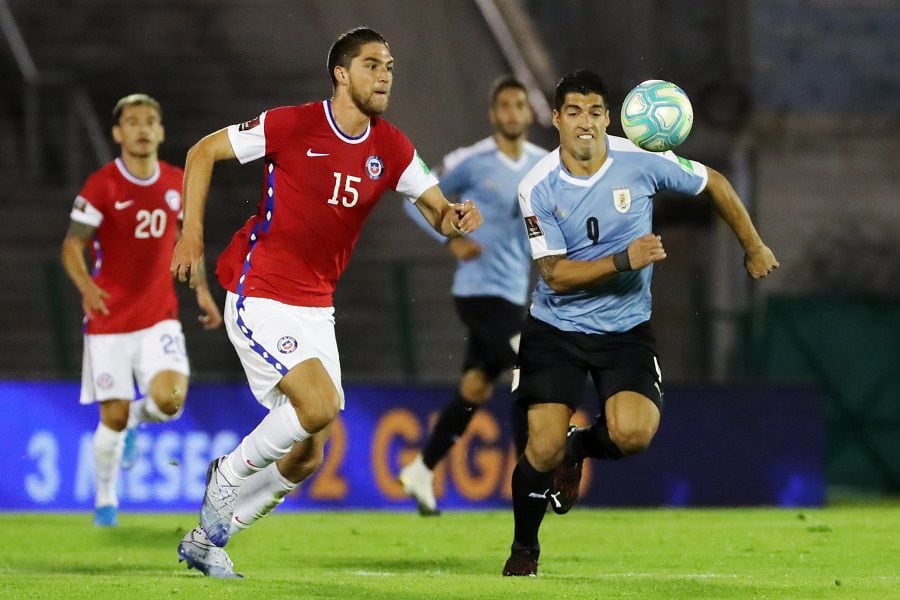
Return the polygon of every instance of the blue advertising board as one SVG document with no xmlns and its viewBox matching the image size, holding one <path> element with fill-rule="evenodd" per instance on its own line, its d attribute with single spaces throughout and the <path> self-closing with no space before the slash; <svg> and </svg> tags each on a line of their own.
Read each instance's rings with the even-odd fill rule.
<svg viewBox="0 0 900 600">
<path fill-rule="evenodd" d="M 731 506 L 754 505 L 811 506 L 824 501 L 824 412 L 816 394 L 808 390 L 755 388 L 670 389 L 658 436 L 646 453 L 619 461 L 586 461 L 581 504 L 596 506 Z M 415 505 L 403 495 L 395 476 L 423 445 L 429 426 L 452 392 L 448 388 L 346 386 L 347 405 L 333 428 L 322 468 L 287 499 L 281 510 L 360 509 L 413 510 Z M 91 438 L 98 419 L 96 407 L 78 405 L 79 384 L 68 382 L 0 382 L 0 431 L 5 452 L 0 453 L 0 510 L 89 510 L 93 507 L 94 485 Z M 120 504 L 124 510 L 145 511 L 197 510 L 203 494 L 206 465 L 211 458 L 231 451 L 265 414 L 244 384 L 196 383 L 191 386 L 184 416 L 172 423 L 142 426 L 138 431 L 138 457 L 134 466 L 120 477 Z M 508 432 L 509 395 L 502 393 L 472 421 L 470 428 L 435 472 L 436 494 L 444 510 L 502 508 L 509 507 L 509 479 L 516 460 Z M 590 400 L 574 421 L 587 424 L 597 404 Z"/>
</svg>

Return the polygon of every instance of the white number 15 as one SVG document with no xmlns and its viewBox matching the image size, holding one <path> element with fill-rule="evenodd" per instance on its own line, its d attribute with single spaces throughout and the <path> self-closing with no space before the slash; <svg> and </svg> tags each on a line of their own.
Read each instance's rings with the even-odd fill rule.
<svg viewBox="0 0 900 600">
<path fill-rule="evenodd" d="M 328 204 L 336 205 L 341 204 L 346 207 L 352 207 L 356 205 L 358 201 L 358 191 L 353 185 L 358 183 L 363 179 L 350 175 L 345 175 L 343 190 L 347 195 L 341 194 L 341 186 L 340 184 L 343 174 L 339 172 L 332 172 L 335 178 L 335 182 L 332 197 L 328 199 Z"/>
</svg>

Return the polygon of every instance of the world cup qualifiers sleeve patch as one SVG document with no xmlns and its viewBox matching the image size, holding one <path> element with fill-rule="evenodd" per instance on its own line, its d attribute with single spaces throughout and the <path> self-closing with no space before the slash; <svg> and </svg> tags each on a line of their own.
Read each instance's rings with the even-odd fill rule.
<svg viewBox="0 0 900 600">
<path fill-rule="evenodd" d="M 242 132 L 252 129 L 256 127 L 260 124 L 260 117 L 257 116 L 256 118 L 244 122 L 239 125 L 238 130 Z"/>
<path fill-rule="evenodd" d="M 693 161 L 689 160 L 679 156 L 676 156 L 678 162 L 681 167 L 686 171 L 692 173 L 696 173 Z"/>
<path fill-rule="evenodd" d="M 530 239 L 544 235 L 540 227 L 536 216 L 532 215 L 524 217 L 524 219 L 528 237 Z"/>
</svg>

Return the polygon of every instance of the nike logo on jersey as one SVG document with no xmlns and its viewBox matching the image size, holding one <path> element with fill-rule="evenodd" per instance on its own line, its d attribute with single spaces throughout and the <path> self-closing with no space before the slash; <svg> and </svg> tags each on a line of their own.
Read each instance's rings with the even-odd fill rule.
<svg viewBox="0 0 900 600">
<path fill-rule="evenodd" d="M 309 150 L 308 148 L 307 153 L 306 153 L 308 157 L 322 157 L 330 155 L 327 153 L 321 153 L 315 152 L 310 148 Z"/>
<path fill-rule="evenodd" d="M 115 209 L 118 210 L 122 210 L 130 206 L 134 203 L 134 200 L 127 200 L 125 201 L 116 201 L 114 204 Z"/>
</svg>

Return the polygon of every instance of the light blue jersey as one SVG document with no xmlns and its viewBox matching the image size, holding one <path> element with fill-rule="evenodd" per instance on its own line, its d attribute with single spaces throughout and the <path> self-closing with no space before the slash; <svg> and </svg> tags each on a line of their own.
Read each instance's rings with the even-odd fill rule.
<svg viewBox="0 0 900 600">
<path fill-rule="evenodd" d="M 515 162 L 500 151 L 493 136 L 451 152 L 445 157 L 439 175 L 439 185 L 445 195 L 475 202 L 483 216 L 483 225 L 468 236 L 482 246 L 482 254 L 473 260 L 459 261 L 452 287 L 452 295 L 460 297 L 483 296 L 501 297 L 515 304 L 524 305 L 527 299 L 531 258 L 516 199 L 519 181 L 546 154 L 546 150 L 526 141 L 521 157 Z M 404 208 L 414 220 L 437 239 L 445 241 L 425 220 L 413 202 L 408 202 Z"/>
<path fill-rule="evenodd" d="M 639 149 L 627 139 L 607 135 L 608 157 L 600 169 L 590 177 L 575 177 L 562 165 L 558 149 L 545 156 L 525 177 L 519 185 L 519 201 L 534 259 L 563 254 L 567 259 L 587 261 L 598 259 L 626 249 L 630 241 L 652 232 L 652 198 L 658 191 L 666 190 L 695 196 L 705 189 L 708 178 L 707 168 L 702 164 L 676 156 L 673 152 L 653 153 Z M 600 334 L 626 331 L 650 318 L 652 265 L 640 270 L 621 273 L 606 282 L 585 290 L 562 294 L 554 292 L 543 279 L 539 280 L 532 296 L 531 315 L 561 330 Z"/>
</svg>

